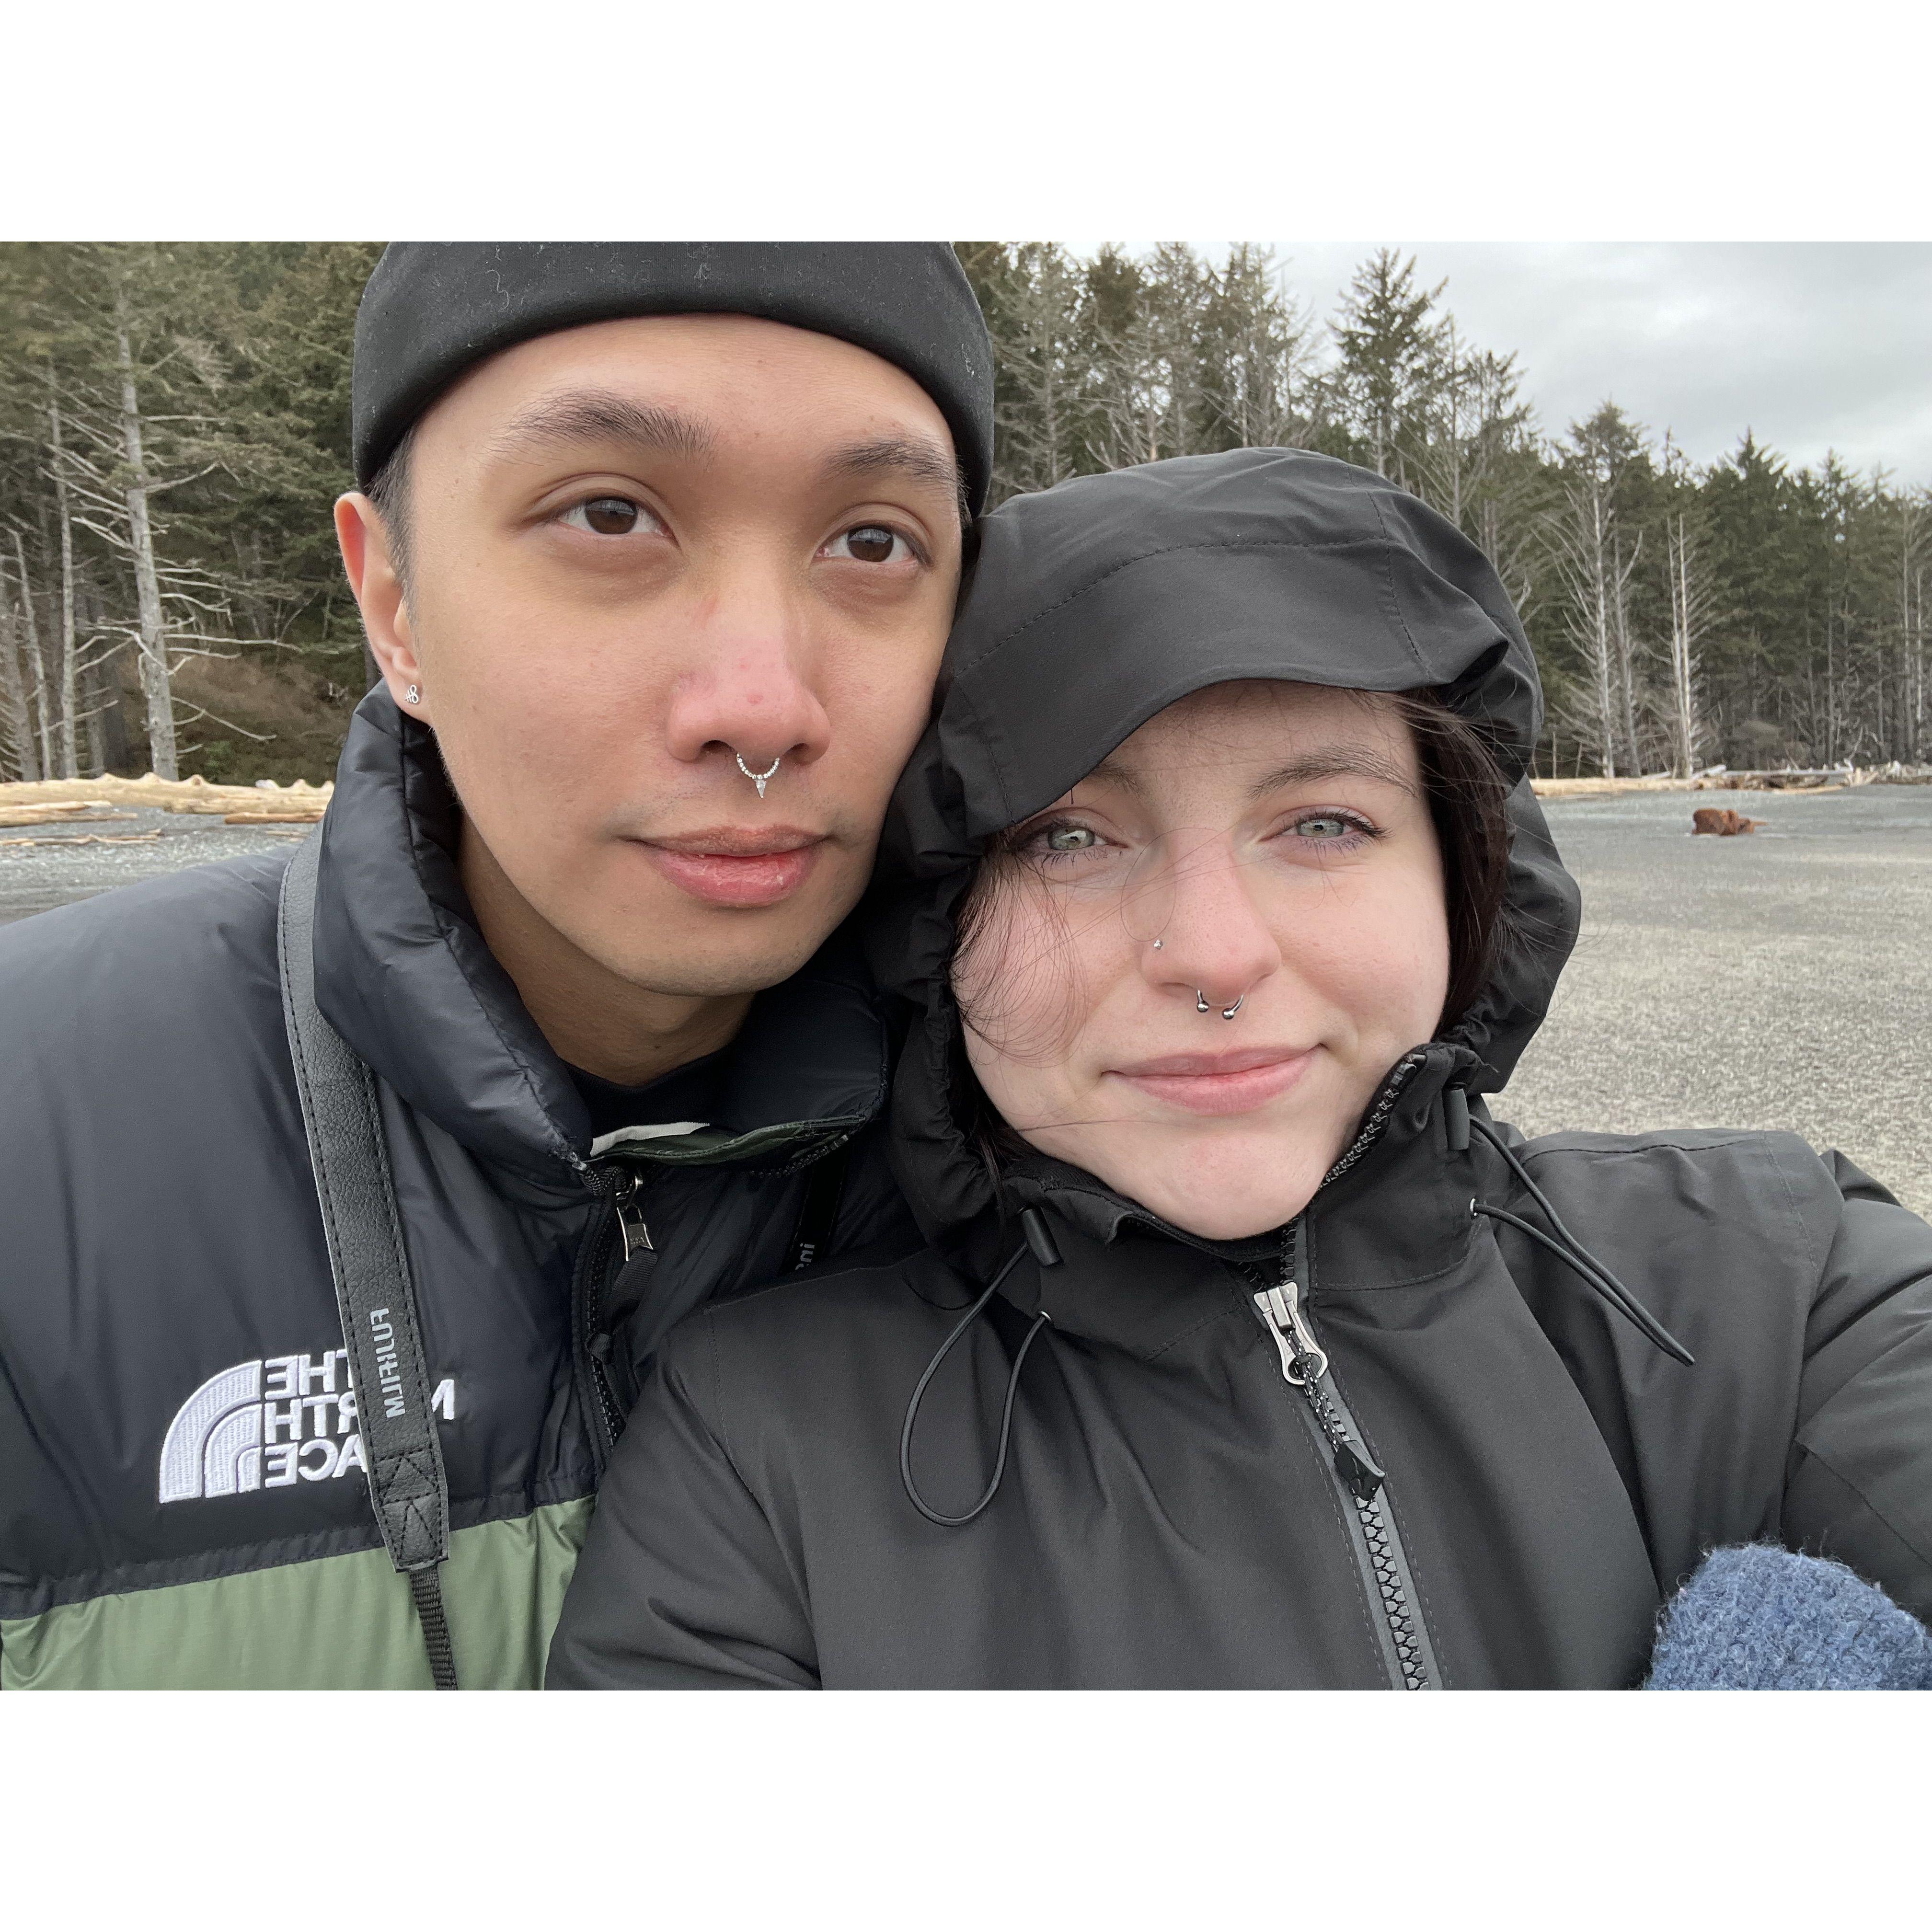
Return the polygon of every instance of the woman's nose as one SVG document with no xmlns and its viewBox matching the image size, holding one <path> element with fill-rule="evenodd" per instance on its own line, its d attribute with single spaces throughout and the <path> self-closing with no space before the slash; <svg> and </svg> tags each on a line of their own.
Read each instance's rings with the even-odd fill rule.
<svg viewBox="0 0 1932 1932">
<path fill-rule="evenodd" d="M 1162 898 L 1166 918 L 1161 930 L 1141 949 L 1142 969 L 1152 983 L 1226 1010 L 1280 967 L 1282 956 L 1276 934 L 1256 896 L 1255 884 L 1227 836 L 1217 835 L 1178 842 L 1169 860 L 1172 874 Z"/>
</svg>

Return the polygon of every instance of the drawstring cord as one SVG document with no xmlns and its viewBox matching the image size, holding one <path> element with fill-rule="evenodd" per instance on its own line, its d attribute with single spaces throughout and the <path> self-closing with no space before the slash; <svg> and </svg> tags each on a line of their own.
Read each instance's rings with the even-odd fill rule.
<svg viewBox="0 0 1932 1932">
<path fill-rule="evenodd" d="M 1009 1452 L 1012 1418 L 1020 1375 L 1032 1343 L 1050 1318 L 1044 1309 L 1039 1311 L 1016 1353 L 1005 1392 L 994 1470 L 987 1490 L 964 1514 L 947 1515 L 934 1510 L 920 1494 L 911 1471 L 911 1444 L 917 1413 L 927 1388 L 951 1350 L 982 1313 L 1018 1262 L 1030 1251 L 1042 1268 L 1059 1265 L 1061 1257 L 1042 1217 L 1036 1209 L 1028 1207 L 1018 1216 L 1024 1238 L 935 1353 L 917 1383 L 906 1412 L 900 1444 L 899 1465 L 902 1482 L 909 1499 L 923 1516 L 937 1526 L 949 1528 L 963 1526 L 975 1520 L 990 1505 L 1001 1486 Z"/>
<path fill-rule="evenodd" d="M 1565 1263 L 1582 1280 L 1662 1352 L 1686 1366 L 1694 1366 L 1695 1357 L 1666 1330 L 1629 1289 L 1573 1234 L 1509 1144 L 1482 1120 L 1469 1113 L 1466 1095 L 1460 1088 L 1445 1091 L 1445 1108 L 1451 1151 L 1466 1150 L 1470 1130 L 1479 1133 L 1499 1154 L 1546 1216 L 1557 1239 L 1516 1214 L 1473 1198 L 1471 1211 L 1513 1227 Z"/>
</svg>

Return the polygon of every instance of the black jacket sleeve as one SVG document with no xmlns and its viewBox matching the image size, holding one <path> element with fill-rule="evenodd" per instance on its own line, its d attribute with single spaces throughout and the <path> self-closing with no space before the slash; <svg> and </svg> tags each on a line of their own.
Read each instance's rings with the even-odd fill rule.
<svg viewBox="0 0 1932 1932">
<path fill-rule="evenodd" d="M 766 1517 L 733 1462 L 723 1427 L 701 1410 L 697 1387 L 716 1397 L 716 1374 L 709 1317 L 700 1313 L 668 1341 L 611 1460 L 550 1649 L 546 1688 L 818 1688 L 814 1650 L 803 1596 Z"/>
<path fill-rule="evenodd" d="M 1784 1507 L 1784 1540 L 1797 1547 L 1836 1558 L 1883 1586 L 1897 1603 L 1922 1618 L 1932 1616 L 1932 1228 L 1840 1155 L 1826 1156 L 1845 1203 L 1810 1312 Z"/>
</svg>

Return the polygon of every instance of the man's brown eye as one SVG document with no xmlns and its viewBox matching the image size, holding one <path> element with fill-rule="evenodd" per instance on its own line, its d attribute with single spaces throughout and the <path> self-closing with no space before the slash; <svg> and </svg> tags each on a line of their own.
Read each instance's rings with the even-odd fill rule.
<svg viewBox="0 0 1932 1932">
<path fill-rule="evenodd" d="M 896 538 L 895 532 L 883 526 L 863 526 L 854 528 L 844 535 L 848 554 L 855 560 L 871 563 L 884 562 L 891 560 Z"/>
<path fill-rule="evenodd" d="M 581 506 L 585 522 L 590 529 L 598 534 L 619 536 L 629 533 L 637 527 L 640 513 L 638 505 L 628 500 L 616 497 L 604 497 L 590 500 Z"/>
</svg>

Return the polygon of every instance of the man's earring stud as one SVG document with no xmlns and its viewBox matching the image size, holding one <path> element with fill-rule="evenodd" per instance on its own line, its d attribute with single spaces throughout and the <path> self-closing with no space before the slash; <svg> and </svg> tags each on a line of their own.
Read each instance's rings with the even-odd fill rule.
<svg viewBox="0 0 1932 1932">
<path fill-rule="evenodd" d="M 414 682 L 408 686 L 406 694 L 406 701 L 412 705 L 420 704 L 421 694 L 418 686 Z"/>
</svg>

